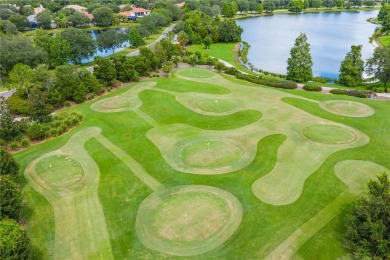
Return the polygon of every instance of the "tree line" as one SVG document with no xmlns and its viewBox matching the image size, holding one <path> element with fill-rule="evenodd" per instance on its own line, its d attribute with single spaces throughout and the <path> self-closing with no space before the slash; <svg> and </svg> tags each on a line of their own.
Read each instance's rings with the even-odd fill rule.
<svg viewBox="0 0 390 260">
<path fill-rule="evenodd" d="M 382 83 L 384 90 L 387 91 L 388 84 L 390 81 L 390 46 L 384 47 L 377 47 L 374 51 L 373 56 L 368 59 L 365 64 L 361 56 L 362 45 L 352 45 L 350 50 L 346 55 L 340 66 L 340 71 L 338 83 L 348 87 L 358 87 L 363 81 L 363 72 L 366 72 L 370 76 Z M 299 82 L 307 82 L 313 78 L 312 68 L 313 64 L 310 52 L 310 45 L 308 42 L 306 34 L 300 34 L 296 40 L 294 45 L 290 51 L 290 57 L 287 62 L 287 79 Z"/>
</svg>

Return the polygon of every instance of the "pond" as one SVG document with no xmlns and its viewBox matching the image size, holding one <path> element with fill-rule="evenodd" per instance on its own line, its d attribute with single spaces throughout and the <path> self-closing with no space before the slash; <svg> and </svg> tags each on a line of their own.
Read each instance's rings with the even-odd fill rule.
<svg viewBox="0 0 390 260">
<path fill-rule="evenodd" d="M 113 54 L 111 49 L 100 51 L 97 47 L 96 51 L 92 57 L 88 59 L 81 59 L 81 63 L 86 63 L 91 62 L 93 61 L 95 56 L 98 56 L 105 57 Z M 96 42 L 96 40 L 101 31 L 99 30 L 91 30 L 87 32 L 90 33 Z M 115 49 L 115 53 L 125 48 L 130 46 L 130 42 L 128 40 L 121 45 L 123 46 Z M 126 28 L 118 28 L 120 29 L 115 29 L 119 31 L 120 31 L 124 33 L 128 29 Z"/>
<path fill-rule="evenodd" d="M 313 75 L 318 76 L 332 78 L 338 78 L 340 64 L 349 50 L 351 45 L 363 44 L 362 55 L 364 61 L 371 56 L 376 46 L 370 43 L 369 39 L 375 31 L 376 25 L 367 22 L 368 18 L 376 17 L 378 13 L 377 9 L 368 11 L 342 12 L 295 14 L 283 14 L 266 16 L 237 20 L 237 24 L 243 28 L 242 40 L 248 42 L 251 46 L 248 53 L 248 61 L 257 68 L 276 73 L 286 74 L 287 60 L 290 56 L 289 52 L 295 41 L 301 32 L 307 34 L 308 40 L 311 46 L 311 53 L 313 60 Z"/>
</svg>

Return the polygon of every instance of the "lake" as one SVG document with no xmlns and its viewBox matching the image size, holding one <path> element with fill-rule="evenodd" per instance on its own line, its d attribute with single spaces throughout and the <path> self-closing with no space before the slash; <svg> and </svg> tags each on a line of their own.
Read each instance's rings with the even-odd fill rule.
<svg viewBox="0 0 390 260">
<path fill-rule="evenodd" d="M 81 59 L 81 63 L 86 63 L 91 62 L 93 61 L 95 56 L 99 56 L 104 57 L 111 55 L 112 55 L 112 49 L 100 51 L 97 47 L 96 51 L 92 57 L 88 59 Z M 98 30 L 91 30 L 87 32 L 90 33 L 95 41 L 100 33 L 100 31 Z M 123 46 L 115 49 L 115 53 L 125 48 L 130 46 L 130 42 L 128 40 L 121 45 Z M 120 29 L 115 29 L 119 31 L 120 31 L 124 33 L 127 29 L 128 28 L 118 28 Z"/>
<path fill-rule="evenodd" d="M 237 20 L 237 24 L 243 28 L 242 40 L 248 42 L 251 46 L 248 53 L 248 61 L 252 63 L 256 68 L 271 72 L 286 74 L 287 60 L 290 56 L 290 49 L 293 47 L 295 40 L 301 32 L 306 33 L 311 47 L 311 53 L 313 60 L 313 75 L 318 76 L 332 78 L 338 78 L 340 64 L 352 45 L 363 44 L 362 55 L 364 61 L 371 56 L 376 46 L 368 41 L 374 32 L 377 25 L 367 22 L 367 18 L 372 18 L 377 16 L 378 10 L 372 10 L 368 11 L 343 12 L 316 13 L 296 14 L 281 14 Z"/>
</svg>

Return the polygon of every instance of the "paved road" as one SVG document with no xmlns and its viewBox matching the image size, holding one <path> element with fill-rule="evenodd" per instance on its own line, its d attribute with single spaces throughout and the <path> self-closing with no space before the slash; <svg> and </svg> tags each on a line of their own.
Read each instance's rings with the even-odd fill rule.
<svg viewBox="0 0 390 260">
<path fill-rule="evenodd" d="M 149 48 L 154 46 L 156 43 L 160 41 L 167 36 L 168 32 L 172 31 L 174 28 L 176 24 L 173 24 L 165 29 L 160 36 L 160 37 L 150 44 L 145 47 L 147 47 Z M 139 55 L 139 50 L 137 50 L 133 52 L 126 55 L 127 56 L 135 56 Z M 92 73 L 93 71 L 93 66 L 87 68 L 86 69 Z"/>
<path fill-rule="evenodd" d="M 15 91 L 16 90 L 12 90 L 8 91 L 0 92 L 0 96 L 4 97 L 6 99 L 10 97 Z"/>
</svg>

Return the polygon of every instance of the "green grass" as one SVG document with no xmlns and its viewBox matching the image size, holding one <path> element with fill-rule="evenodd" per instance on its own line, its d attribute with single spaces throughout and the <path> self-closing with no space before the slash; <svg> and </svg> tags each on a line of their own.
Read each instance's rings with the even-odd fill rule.
<svg viewBox="0 0 390 260">
<path fill-rule="evenodd" d="M 65 135 L 31 147 L 14 155 L 21 166 L 18 179 L 23 188 L 25 202 L 22 216 L 33 245 L 34 258 L 43 259 L 54 258 L 56 232 L 54 219 L 55 211 L 47 199 L 35 190 L 24 177 L 24 171 L 29 163 L 46 154 L 64 147 L 94 161 L 100 173 L 95 193 L 102 207 L 102 215 L 95 214 L 91 218 L 99 218 L 103 215 L 111 246 L 112 256 L 116 259 L 158 259 L 170 256 L 144 247 L 138 237 L 136 230 L 137 211 L 142 202 L 156 189 L 185 185 L 204 185 L 217 187 L 230 193 L 238 199 L 243 209 L 241 222 L 234 234 L 220 246 L 203 254 L 186 257 L 190 259 L 263 259 L 285 241 L 300 227 L 314 236 L 296 237 L 299 244 L 295 257 L 307 259 L 335 259 L 348 255 L 342 245 L 345 209 L 356 196 L 341 197 L 350 187 L 336 176 L 334 168 L 338 163 L 345 161 L 369 161 L 390 168 L 390 141 L 387 137 L 390 133 L 389 102 L 370 100 L 293 90 L 278 90 L 241 81 L 228 76 L 221 77 L 182 79 L 179 74 L 173 77 L 152 79 L 158 84 L 154 88 L 145 90 L 136 88 L 137 84 L 120 89 L 98 99 L 70 108 L 81 112 L 85 119 L 81 125 Z M 156 145 L 148 136 L 153 129 L 157 135 L 163 133 L 173 138 L 191 138 L 196 135 L 208 136 L 217 141 L 227 137 L 239 140 L 245 149 L 254 149 L 253 158 L 248 165 L 229 173 L 212 175 L 191 174 L 176 170 L 164 159 L 160 144 Z M 311 125 L 311 120 L 329 122 L 366 135 L 369 139 L 368 143 L 329 150 L 321 160 L 315 156 L 323 156 L 321 146 L 317 146 L 316 150 L 309 150 L 288 169 L 287 173 L 296 176 L 287 184 L 294 184 L 308 167 L 312 160 L 315 167 L 300 181 L 296 200 L 279 206 L 264 202 L 253 194 L 253 183 L 269 175 L 286 160 L 297 155 L 307 144 L 300 139 L 298 130 L 307 125 Z M 201 95 L 212 100 L 218 96 L 231 103 L 238 104 L 241 111 L 226 115 L 214 116 L 196 113 L 175 98 L 179 96 L 189 98 Z M 135 109 L 113 113 L 100 113 L 91 109 L 91 103 L 122 94 L 131 95 L 137 92 L 143 104 L 139 110 Z M 349 117 L 328 112 L 319 106 L 320 101 L 342 100 L 362 103 L 374 109 L 376 114 L 366 117 Z M 73 135 L 90 127 L 98 127 L 102 129 L 101 136 L 86 135 L 86 140 L 76 136 L 79 141 L 68 147 Z M 199 129 L 187 128 L 177 132 L 169 130 L 170 124 L 186 124 Z M 73 240 L 88 248 L 89 242 L 85 240 L 86 235 L 81 235 Z M 69 177 L 64 171 L 55 178 L 62 182 Z M 210 143 L 210 149 L 220 148 L 220 142 Z M 163 144 L 171 145 L 170 139 L 160 139 Z M 291 140 L 298 140 L 296 145 L 287 146 Z M 316 224 L 318 220 L 323 220 L 323 228 Z M 199 147 L 195 147 L 196 152 L 203 152 Z M 69 212 L 64 212 L 64 217 L 71 216 Z M 70 228 L 63 228 L 64 235 Z M 272 189 L 279 189 L 278 184 Z"/>
<path fill-rule="evenodd" d="M 386 35 L 388 36 L 384 36 L 380 37 L 380 41 L 381 45 L 386 46 L 390 45 L 390 35 Z"/>
</svg>

